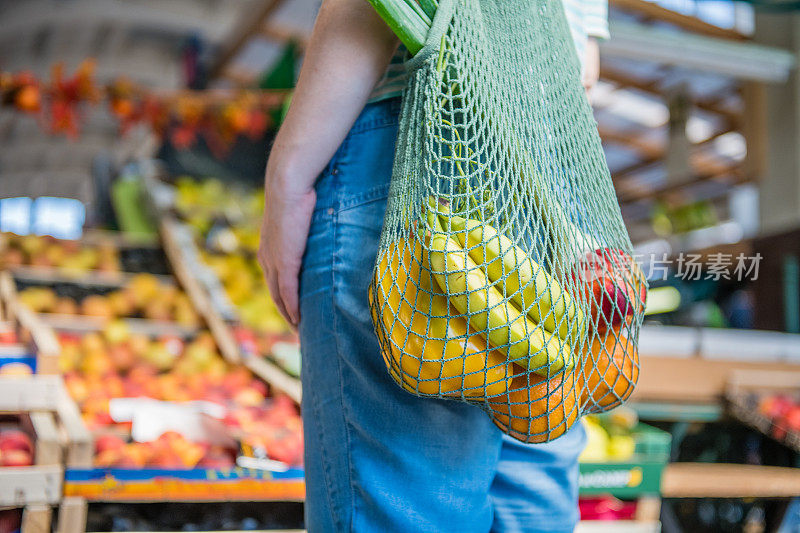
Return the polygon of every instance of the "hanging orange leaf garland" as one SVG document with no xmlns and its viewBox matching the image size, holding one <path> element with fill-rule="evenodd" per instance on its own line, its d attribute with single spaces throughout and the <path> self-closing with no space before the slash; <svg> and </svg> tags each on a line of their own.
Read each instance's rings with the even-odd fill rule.
<svg viewBox="0 0 800 533">
<path fill-rule="evenodd" d="M 212 151 L 222 157 L 239 136 L 259 139 L 273 123 L 270 113 L 281 106 L 287 95 L 287 91 L 182 91 L 170 93 L 158 93 L 139 86 L 127 78 L 119 78 L 105 86 L 96 85 L 93 78 L 95 67 L 94 60 L 85 60 L 71 77 L 65 76 L 63 64 L 53 66 L 51 82 L 37 79 L 31 72 L 0 73 L 0 105 L 39 116 L 52 134 L 64 134 L 76 139 L 80 132 L 80 109 L 83 104 L 95 105 L 105 100 L 110 111 L 119 123 L 122 135 L 134 125 L 144 123 L 160 136 L 167 136 L 178 149 L 185 149 L 191 146 L 202 136 Z"/>
</svg>

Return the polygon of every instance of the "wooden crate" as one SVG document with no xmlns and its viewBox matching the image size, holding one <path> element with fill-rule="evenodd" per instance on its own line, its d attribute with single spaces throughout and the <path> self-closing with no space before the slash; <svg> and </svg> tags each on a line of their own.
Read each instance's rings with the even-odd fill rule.
<svg viewBox="0 0 800 533">
<path fill-rule="evenodd" d="M 91 466 L 93 447 L 93 441 L 81 418 L 77 408 L 64 387 L 59 376 L 36 375 L 25 377 L 0 377 L 0 414 L 13 415 L 19 419 L 21 427 L 35 436 L 35 465 L 23 467 L 0 467 L 0 506 L 24 507 L 22 529 L 26 533 L 50 532 L 51 506 L 60 504 L 63 494 L 64 464 L 79 468 Z"/>
<path fill-rule="evenodd" d="M 36 375 L 23 378 L 0 377 L 0 413 L 28 413 L 33 423 L 37 424 L 50 434 L 49 430 L 58 435 L 60 444 L 59 459 L 55 464 L 78 468 L 92 467 L 93 441 L 91 434 L 84 424 L 77 406 L 69 395 L 60 376 L 44 375 Z M 51 453 L 56 454 L 51 447 Z"/>
<path fill-rule="evenodd" d="M 5 314 L 4 319 L 14 322 L 17 326 L 18 333 L 23 339 L 26 335 L 30 337 L 31 351 L 36 354 L 36 366 L 37 373 L 46 374 L 58 374 L 58 356 L 60 352 L 60 346 L 56 337 L 51 328 L 47 327 L 34 312 L 18 302 L 16 287 L 12 274 L 8 271 L 0 271 L 0 300 L 3 304 Z"/>
<path fill-rule="evenodd" d="M 48 505 L 36 504 L 26 505 L 23 511 L 21 529 L 21 533 L 51 533 L 52 508 Z"/>
<path fill-rule="evenodd" d="M 86 531 L 86 525 L 88 509 L 88 503 L 84 498 L 76 497 L 64 497 L 59 507 L 55 533 L 82 533 Z"/>
<path fill-rule="evenodd" d="M 45 506 L 57 503 L 61 499 L 63 470 L 62 462 L 62 441 L 51 412 L 40 410 L 30 411 L 4 408 L 3 412 L 15 414 L 14 418 L 18 419 L 20 429 L 34 436 L 35 464 L 30 466 L 14 467 L 0 467 L 0 506 L 17 506 L 36 505 Z M 16 400 L 6 406 L 11 407 L 17 403 Z"/>
</svg>

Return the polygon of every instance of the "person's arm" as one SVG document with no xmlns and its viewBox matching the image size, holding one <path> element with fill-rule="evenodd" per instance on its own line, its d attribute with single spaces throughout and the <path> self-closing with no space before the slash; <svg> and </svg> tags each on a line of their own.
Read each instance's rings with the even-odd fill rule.
<svg viewBox="0 0 800 533">
<path fill-rule="evenodd" d="M 583 84 L 588 93 L 597 82 L 599 78 L 600 65 L 599 64 L 599 47 L 598 40 L 609 39 L 608 12 L 608 0 L 583 0 L 584 28 L 588 37 L 582 79 Z"/>
<path fill-rule="evenodd" d="M 258 256 L 272 296 L 282 315 L 296 328 L 299 320 L 298 277 L 315 201 L 314 181 L 334 154 L 362 109 L 376 83 L 385 70 L 398 44 L 395 36 L 366 0 L 325 0 L 318 15 L 289 110 L 272 147 L 265 175 L 265 191 L 266 201 Z"/>
</svg>

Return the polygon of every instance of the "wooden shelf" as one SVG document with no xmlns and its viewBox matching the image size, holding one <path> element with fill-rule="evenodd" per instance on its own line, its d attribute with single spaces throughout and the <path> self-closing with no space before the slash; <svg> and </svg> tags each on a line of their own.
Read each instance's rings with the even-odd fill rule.
<svg viewBox="0 0 800 533">
<path fill-rule="evenodd" d="M 81 333 L 104 330 L 107 319 L 82 315 L 71 315 L 51 313 L 39 313 L 39 319 L 46 325 L 58 331 L 64 331 Z M 154 336 L 170 335 L 186 339 L 193 338 L 201 329 L 186 327 L 173 322 L 135 318 L 122 318 L 132 333 Z"/>
<path fill-rule="evenodd" d="M 16 266 L 10 269 L 14 277 L 21 281 L 40 283 L 69 283 L 106 288 L 118 288 L 123 286 L 138 273 L 122 272 L 112 272 L 89 270 L 78 275 L 71 275 L 58 268 L 46 267 Z M 164 275 L 153 275 L 164 285 L 174 285 L 175 281 L 172 276 Z"/>
<path fill-rule="evenodd" d="M 641 402 L 661 402 L 705 404 L 718 403 L 723 396 L 729 379 L 735 371 L 751 371 L 771 370 L 782 372 L 800 371 L 800 363 L 796 364 L 781 362 L 759 362 L 710 359 L 695 357 L 652 357 L 640 354 L 640 378 L 631 400 Z"/>
<path fill-rule="evenodd" d="M 666 498 L 779 498 L 800 496 L 800 469 L 792 468 L 751 465 L 687 463 L 671 463 L 665 468 L 662 478 L 662 496 Z"/>
<path fill-rule="evenodd" d="M 205 320 L 223 356 L 231 363 L 238 364 L 242 363 L 242 357 L 236 340 L 231 330 L 213 306 L 210 299 L 197 278 L 193 275 L 182 250 L 177 228 L 178 223 L 172 216 L 164 215 L 161 220 L 159 226 L 165 252 L 176 276 L 197 310 Z"/>
<path fill-rule="evenodd" d="M 63 467 L 52 465 L 39 466 L 35 465 L 24 467 L 3 467 L 0 471 L 0 506 L 23 506 L 31 504 L 49 505 L 58 503 L 61 499 L 62 489 Z"/>
<path fill-rule="evenodd" d="M 51 412 L 55 417 L 53 424 L 58 423 L 60 427 L 59 432 L 65 435 L 66 456 L 65 461 L 69 467 L 91 467 L 93 454 L 93 440 L 90 433 L 84 424 L 77 406 L 69 395 L 60 376 L 44 375 L 35 375 L 21 378 L 13 377 L 0 377 L 0 412 L 14 413 L 23 412 Z M 42 419 L 41 415 L 34 415 L 34 422 L 47 429 L 48 421 Z"/>
<path fill-rule="evenodd" d="M 302 396 L 302 387 L 299 379 L 289 375 L 281 368 L 264 358 L 259 356 L 247 356 L 245 359 L 245 365 L 255 374 L 286 394 L 296 402 L 300 404 Z"/>
</svg>

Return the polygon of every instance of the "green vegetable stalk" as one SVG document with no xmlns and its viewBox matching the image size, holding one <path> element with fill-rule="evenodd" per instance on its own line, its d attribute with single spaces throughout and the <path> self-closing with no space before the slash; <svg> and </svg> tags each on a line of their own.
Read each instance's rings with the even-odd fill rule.
<svg viewBox="0 0 800 533">
<path fill-rule="evenodd" d="M 415 0 L 368 0 L 378 13 L 409 51 L 411 55 L 415 55 L 423 47 L 430 29 L 432 20 L 438 5 L 437 0 L 420 0 L 420 4 Z"/>
</svg>

